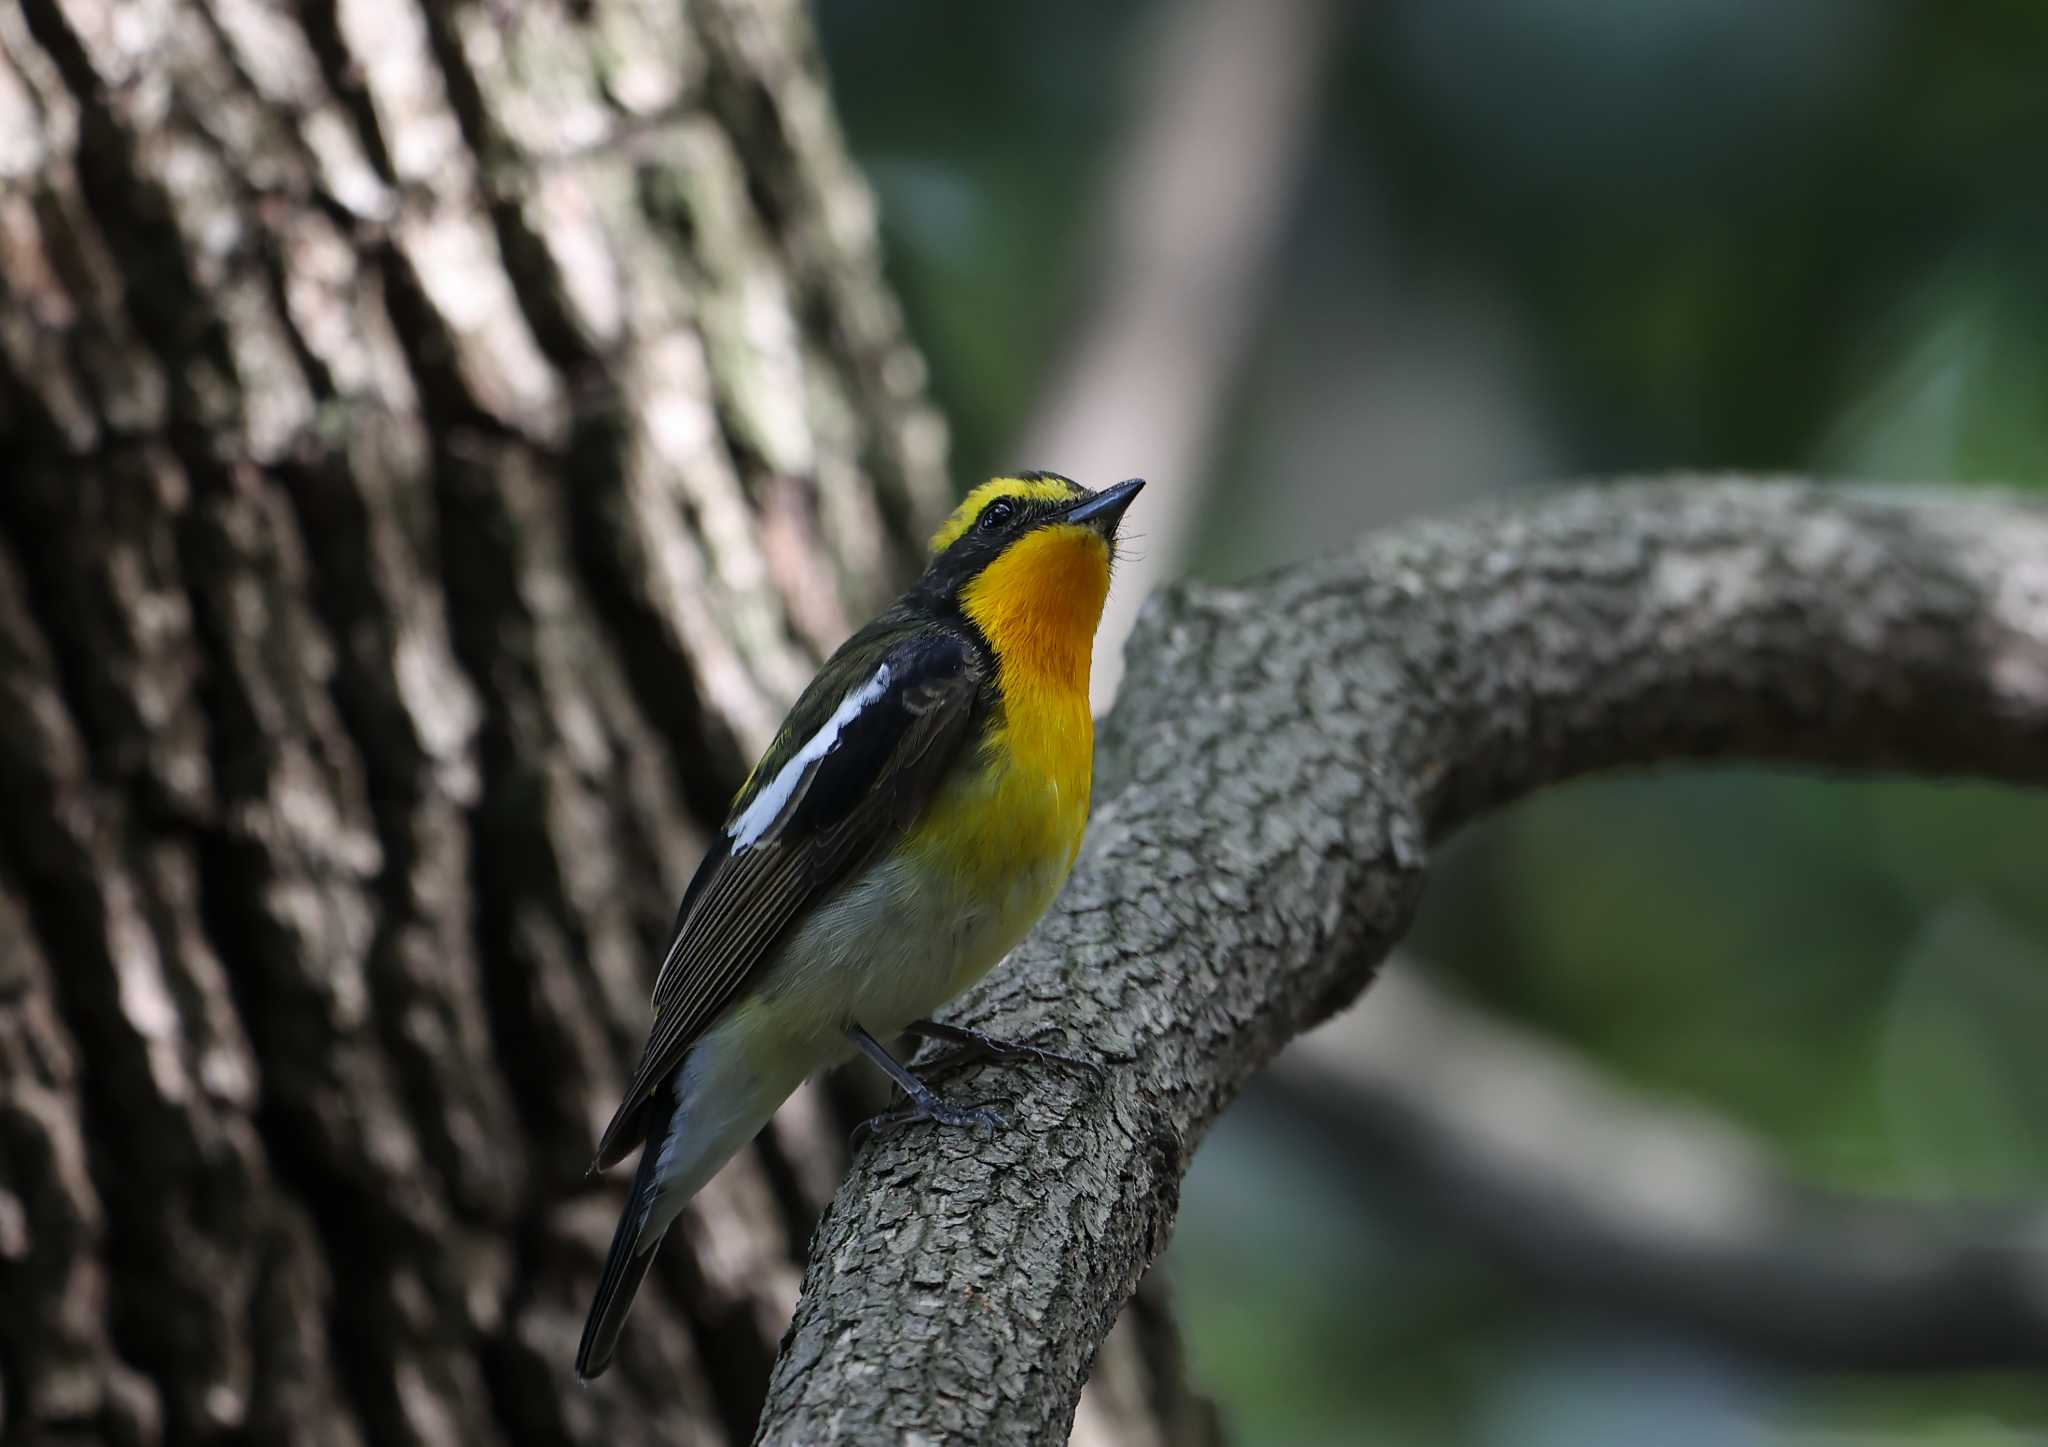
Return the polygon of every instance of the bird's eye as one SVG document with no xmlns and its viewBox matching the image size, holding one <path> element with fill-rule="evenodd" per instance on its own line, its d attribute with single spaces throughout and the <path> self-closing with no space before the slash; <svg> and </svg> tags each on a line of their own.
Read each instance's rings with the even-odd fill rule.
<svg viewBox="0 0 2048 1447">
<path fill-rule="evenodd" d="M 984 532 L 995 532 L 1006 526 L 1017 514 L 1018 504 L 1009 498 L 998 498 L 990 502 L 981 512 L 978 519 L 978 525 Z"/>
</svg>

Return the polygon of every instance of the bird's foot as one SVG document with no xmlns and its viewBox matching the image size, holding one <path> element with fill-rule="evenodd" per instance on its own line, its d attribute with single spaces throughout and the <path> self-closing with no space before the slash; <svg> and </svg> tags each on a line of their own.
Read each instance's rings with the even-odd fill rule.
<svg viewBox="0 0 2048 1447">
<path fill-rule="evenodd" d="M 857 1149 L 868 1137 L 886 1134 L 906 1125 L 926 1120 L 941 1126 L 973 1129 L 990 1135 L 1006 1126 L 1006 1121 L 996 1111 L 983 1107 L 968 1107 L 953 1105 L 927 1090 L 860 1123 L 851 1134 L 850 1144 Z"/>
<path fill-rule="evenodd" d="M 952 1046 L 923 1064 L 927 1073 L 938 1074 L 971 1063 L 1025 1063 L 1069 1069 L 1089 1074 L 1098 1085 L 1107 1080 L 1106 1069 L 1097 1061 L 1044 1048 L 1029 1043 L 1004 1040 L 974 1029 L 922 1019 L 907 1026 L 908 1033 Z"/>
</svg>

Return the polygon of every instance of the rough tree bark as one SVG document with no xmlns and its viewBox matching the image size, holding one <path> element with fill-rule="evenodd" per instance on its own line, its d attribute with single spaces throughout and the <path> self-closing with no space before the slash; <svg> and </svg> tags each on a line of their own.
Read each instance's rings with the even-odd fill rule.
<svg viewBox="0 0 2048 1447">
<path fill-rule="evenodd" d="M 992 1098 L 1015 1124 L 992 1141 L 886 1139 L 862 1150 L 819 1230 L 796 1316 L 772 1381 L 759 1440 L 1056 1441 L 1099 1340 L 1167 1237 L 1190 1153 L 1215 1115 L 1288 1039 L 1353 999 L 1412 917 L 1430 844 L 1490 807 L 1589 769 L 1721 757 L 2048 782 L 2048 509 L 2007 499 L 1704 482 L 1576 493 L 1548 503 L 1393 530 L 1338 556 L 1241 589 L 1181 589 L 1150 603 L 1128 648 L 1125 687 L 1100 738 L 1096 805 L 1082 862 L 1050 919 L 955 1015 L 1010 1037 L 1047 1031 L 1118 1062 L 1104 1084 L 984 1068 L 949 1087 L 963 1099 Z"/>
<path fill-rule="evenodd" d="M 712 1443 L 749 1437 L 810 1232 L 844 1157 L 833 1101 L 807 1094 L 702 1199 L 661 1259 L 615 1375 L 582 1392 L 567 1366 L 618 1203 L 617 1183 L 584 1180 L 591 1146 L 643 1033 L 650 968 L 703 838 L 814 659 L 902 577 L 946 492 L 942 436 L 877 267 L 868 198 L 846 164 L 795 0 L 531 0 L 499 7 L 406 0 L 29 0 L 0 7 L 0 1429 L 7 1443 Z M 1196 1408 L 1183 1393 L 1163 1315 L 1148 1313 L 1095 1417 L 1105 1440 L 1142 1440 Z"/>
</svg>

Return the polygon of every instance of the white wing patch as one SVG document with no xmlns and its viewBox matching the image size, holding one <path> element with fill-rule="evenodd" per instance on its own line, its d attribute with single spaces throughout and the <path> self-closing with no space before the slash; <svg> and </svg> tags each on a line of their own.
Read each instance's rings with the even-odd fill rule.
<svg viewBox="0 0 2048 1447">
<path fill-rule="evenodd" d="M 733 824 L 728 832 L 735 850 L 753 846 L 771 831 L 792 801 L 806 785 L 820 762 L 837 747 L 843 730 L 860 712 L 881 697 L 891 684 L 891 669 L 885 662 L 867 682 L 847 696 L 819 730 L 802 747 L 761 790 Z"/>
</svg>

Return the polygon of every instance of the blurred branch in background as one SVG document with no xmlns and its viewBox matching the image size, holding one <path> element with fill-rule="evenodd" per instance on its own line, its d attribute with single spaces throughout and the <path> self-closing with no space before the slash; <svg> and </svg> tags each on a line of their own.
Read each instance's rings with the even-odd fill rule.
<svg viewBox="0 0 2048 1447">
<path fill-rule="evenodd" d="M 1369 1005 L 1298 1041 L 1271 1075 L 1271 1092 L 1322 1132 L 1342 1174 L 1408 1195 L 1429 1215 L 1523 1272 L 1635 1317 L 1705 1332 L 1747 1353 L 1802 1366 L 1888 1370 L 2037 1365 L 2048 1356 L 2048 1208 L 1933 1206 L 1884 1201 L 1809 1188 L 1794 1180 L 1765 1147 L 1713 1113 L 1636 1095 L 1565 1049 L 1455 1000 L 1400 961 L 1374 986 Z"/>
<path fill-rule="evenodd" d="M 1130 137 L 1102 186 L 1099 239 L 1082 332 L 1066 350 L 1015 450 L 1019 465 L 1051 467 L 1093 483 L 1144 474 L 1160 484 L 1148 493 L 1139 546 L 1124 559 L 1101 627 L 1093 687 L 1097 710 L 1107 707 L 1122 674 L 1121 646 L 1144 599 L 1172 574 L 1198 503 L 1206 453 L 1258 315 L 1302 155 L 1313 134 L 1318 86 L 1337 16 L 1328 0 L 1187 0 L 1161 15 L 1152 71 L 1141 83 L 1146 98 Z"/>
<path fill-rule="evenodd" d="M 1148 1274 L 1103 1342 L 1075 1412 L 1067 1447 L 1221 1447 L 1228 1439 L 1215 1405 L 1192 1388 L 1176 1319 L 1176 1304 L 1160 1273 Z"/>
</svg>

